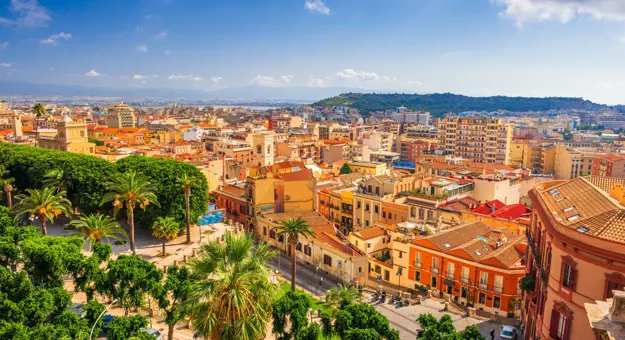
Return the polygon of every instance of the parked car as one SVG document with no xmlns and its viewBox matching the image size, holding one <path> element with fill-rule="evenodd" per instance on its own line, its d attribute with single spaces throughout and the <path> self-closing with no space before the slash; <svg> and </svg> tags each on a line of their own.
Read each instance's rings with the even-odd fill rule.
<svg viewBox="0 0 625 340">
<path fill-rule="evenodd" d="M 70 307 L 68 309 L 69 311 L 78 315 L 81 319 L 85 317 L 86 316 L 86 312 L 84 309 L 85 304 L 79 303 L 75 303 Z"/>
<path fill-rule="evenodd" d="M 502 340 L 516 340 L 516 331 L 514 327 L 506 325 L 504 325 L 501 331 L 499 339 Z"/>
<path fill-rule="evenodd" d="M 105 333 L 106 332 L 108 331 L 109 324 L 114 320 L 114 316 L 107 314 L 103 316 L 102 320 L 103 320 L 102 329 Z"/>
<path fill-rule="evenodd" d="M 155 336 L 156 340 L 163 340 L 163 338 L 161 334 L 158 330 L 151 328 L 144 328 L 139 331 L 139 332 L 149 334 Z"/>
</svg>

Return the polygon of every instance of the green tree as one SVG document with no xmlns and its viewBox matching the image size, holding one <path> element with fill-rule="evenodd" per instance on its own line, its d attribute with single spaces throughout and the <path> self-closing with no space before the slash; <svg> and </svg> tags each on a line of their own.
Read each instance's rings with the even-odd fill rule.
<svg viewBox="0 0 625 340">
<path fill-rule="evenodd" d="M 174 335 L 175 325 L 186 317 L 190 311 L 183 303 L 188 300 L 192 290 L 192 285 L 190 277 L 190 273 L 187 267 L 169 266 L 167 272 L 167 276 L 165 282 L 160 290 L 157 294 L 157 298 L 159 302 L 159 307 L 165 311 L 166 315 L 165 322 L 168 326 L 168 340 L 172 340 Z"/>
<path fill-rule="evenodd" d="M 37 218 L 40 222 L 43 235 L 47 235 L 46 225 L 49 220 L 52 224 L 57 216 L 62 214 L 68 217 L 71 216 L 71 202 L 65 198 L 66 192 L 62 191 L 58 192 L 48 186 L 42 189 L 26 189 L 27 195 L 23 194 L 16 196 L 20 201 L 14 208 L 16 219 L 25 218 Z"/>
<path fill-rule="evenodd" d="M 335 314 L 334 329 L 338 335 L 342 338 L 345 336 L 346 331 L 352 328 L 353 317 L 350 313 L 344 310 L 340 310 Z"/>
<path fill-rule="evenodd" d="M 295 292 L 296 288 L 296 247 L 298 243 L 298 239 L 302 237 L 306 239 L 310 237 L 315 237 L 316 233 L 311 228 L 308 224 L 307 221 L 300 217 L 296 219 L 290 219 L 280 222 L 280 226 L 276 227 L 278 231 L 278 236 L 284 236 L 290 247 L 291 259 L 291 291 Z"/>
<path fill-rule="evenodd" d="M 192 244 L 191 237 L 191 211 L 190 204 L 191 190 L 193 186 L 197 180 L 195 177 L 191 176 L 186 173 L 184 173 L 177 178 L 177 181 L 181 189 L 183 190 L 185 199 L 185 218 L 187 238 L 187 244 Z"/>
<path fill-rule="evenodd" d="M 54 187 L 61 191 L 65 191 L 71 188 L 72 186 L 71 178 L 66 170 L 60 168 L 52 169 L 48 171 L 44 174 L 44 178 L 42 184 L 47 187 Z"/>
<path fill-rule="evenodd" d="M 319 324 L 315 323 L 312 323 L 312 324 L 303 330 L 300 335 L 298 340 L 317 340 L 319 339 L 321 334 L 321 330 Z"/>
<path fill-rule="evenodd" d="M 264 338 L 265 326 L 270 320 L 272 303 L 277 290 L 276 285 L 270 282 L 271 270 L 265 263 L 276 254 L 267 243 L 256 245 L 251 235 L 237 236 L 227 232 L 223 243 L 216 240 L 201 246 L 202 254 L 189 263 L 194 280 L 192 293 L 187 303 L 191 308 L 191 320 L 198 334 L 202 337 L 213 339 L 235 339 L 250 340 Z"/>
<path fill-rule="evenodd" d="M 273 303 L 273 327 L 272 332 L 277 335 L 277 339 L 299 339 L 300 333 L 305 332 L 308 326 L 308 312 L 312 304 L 307 294 L 300 291 L 289 291 Z M 287 318 L 290 324 L 289 330 L 287 332 Z"/>
<path fill-rule="evenodd" d="M 128 236 L 125 230 L 121 228 L 119 224 L 115 219 L 105 215 L 98 214 L 81 215 L 78 220 L 73 220 L 68 224 L 78 230 L 73 235 L 81 236 L 89 241 L 90 248 L 93 247 L 93 244 L 102 242 L 102 239 L 106 239 L 110 244 L 110 239 L 120 242 L 123 242 L 123 237 L 127 238 Z"/>
<path fill-rule="evenodd" d="M 85 292 L 88 301 L 91 301 L 98 289 L 105 290 L 104 283 L 106 277 L 106 273 L 104 269 L 101 265 L 109 260 L 112 250 L 110 245 L 99 243 L 95 243 L 92 248 L 93 251 L 90 257 L 83 257 L 82 261 L 78 262 L 72 272 L 75 290 Z"/>
<path fill-rule="evenodd" d="M 138 203 L 140 209 L 145 209 L 149 204 L 160 205 L 153 190 L 153 187 L 146 177 L 133 171 L 130 171 L 114 177 L 107 185 L 109 191 L 102 199 L 101 204 L 112 201 L 116 211 L 125 207 L 127 214 L 130 227 L 130 247 L 133 254 L 136 254 L 134 235 L 134 211 Z"/>
<path fill-rule="evenodd" d="M 344 163 L 342 167 L 340 169 L 340 174 L 351 174 L 353 171 L 349 163 Z"/>
<path fill-rule="evenodd" d="M 330 313 L 326 311 L 322 311 L 321 319 L 322 333 L 324 337 L 329 338 L 333 333 L 334 332 L 332 324 L 332 317 Z"/>
<path fill-rule="evenodd" d="M 170 217 L 162 218 L 164 217 L 159 217 L 156 221 L 152 229 L 152 235 L 157 238 L 162 240 L 162 256 L 165 257 L 166 255 L 166 243 L 176 237 L 180 231 L 180 227 L 178 223 L 174 219 Z"/>
<path fill-rule="evenodd" d="M 98 334 L 102 331 L 103 323 L 103 319 L 98 317 L 103 313 L 106 307 L 100 303 L 96 300 L 90 300 L 85 304 L 84 308 L 85 316 L 85 320 L 87 324 L 93 326 L 95 323 L 94 334 Z"/>
<path fill-rule="evenodd" d="M 145 299 L 148 294 L 156 296 L 163 276 L 162 272 L 152 263 L 147 261 L 136 255 L 120 255 L 117 259 L 108 262 L 106 276 L 102 285 L 102 292 L 112 298 L 117 298 L 123 307 L 126 316 L 128 315 L 130 308 L 138 308 L 143 306 Z"/>
<path fill-rule="evenodd" d="M 339 284 L 339 287 L 330 289 L 326 294 L 326 302 L 331 305 L 335 307 L 344 307 L 352 303 L 360 298 L 361 294 L 359 290 L 353 286 L 348 284 L 348 285 Z"/>
<path fill-rule="evenodd" d="M 42 287 L 61 287 L 65 276 L 70 275 L 82 260 L 84 256 L 81 252 L 85 242 L 79 238 L 66 238 L 42 236 L 43 237 L 29 238 L 19 242 L 19 246 L 22 252 L 21 259 L 24 271 L 29 274 L 34 283 Z"/>
<path fill-rule="evenodd" d="M 476 325 L 470 325 L 469 327 L 465 328 L 465 330 L 461 332 L 462 339 L 465 340 L 485 340 L 485 337 L 481 335 L 480 331 Z"/>
<path fill-rule="evenodd" d="M 128 316 L 122 317 L 115 317 L 112 322 L 110 322 L 108 326 L 107 337 L 110 340 L 127 340 L 133 337 L 138 335 L 140 330 L 148 326 L 148 321 L 145 316 L 139 314 L 137 315 Z"/>
<path fill-rule="evenodd" d="M 486 340 L 480 333 L 479 330 L 476 326 L 471 326 L 467 328 L 462 332 L 457 332 L 453 324 L 453 321 L 449 315 L 443 315 L 439 321 L 430 314 L 421 314 L 417 320 L 421 328 L 417 340 L 437 340 L 441 339 L 458 340 Z"/>
<path fill-rule="evenodd" d="M 373 329 L 350 329 L 345 332 L 345 334 L 343 338 L 345 340 L 380 340 L 381 336 Z"/>
</svg>

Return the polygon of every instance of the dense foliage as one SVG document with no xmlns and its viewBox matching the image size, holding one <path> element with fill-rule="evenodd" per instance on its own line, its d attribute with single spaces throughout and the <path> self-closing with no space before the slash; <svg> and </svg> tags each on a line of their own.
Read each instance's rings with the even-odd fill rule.
<svg viewBox="0 0 625 340">
<path fill-rule="evenodd" d="M 147 227 L 151 226 L 158 216 L 170 216 L 180 223 L 185 222 L 185 199 L 183 190 L 179 186 L 176 179 L 183 173 L 198 179 L 193 184 L 190 200 L 190 221 L 196 221 L 205 212 L 208 201 L 208 184 L 200 170 L 191 165 L 172 160 L 139 156 L 131 156 L 112 163 L 97 157 L 6 143 L 0 143 L 0 163 L 5 166 L 9 177 L 14 178 L 14 187 L 22 192 L 26 189 L 41 188 L 46 174 L 52 169 L 62 169 L 66 179 L 67 199 L 82 213 L 113 209 L 109 206 L 101 207 L 101 200 L 107 191 L 106 184 L 114 177 L 121 173 L 133 170 L 147 176 L 153 185 L 160 207 L 153 206 L 143 211 L 136 210 L 136 220 L 138 224 Z"/>
<path fill-rule="evenodd" d="M 456 331 L 451 318 L 448 314 L 443 316 L 438 320 L 430 314 L 420 314 L 417 320 L 421 328 L 421 330 L 418 335 L 417 340 L 437 340 L 441 339 L 458 340 L 486 340 L 480 333 L 479 330 L 475 325 L 471 325 L 461 332 Z"/>
<path fill-rule="evenodd" d="M 334 318 L 334 323 L 332 333 L 336 333 L 341 339 L 376 339 L 399 340 L 399 333 L 397 330 L 390 328 L 388 319 L 376 310 L 375 307 L 365 303 L 359 303 L 357 304 L 350 304 L 341 308 L 336 314 Z M 330 331 L 326 321 L 322 318 L 323 333 L 326 337 Z"/>
<path fill-rule="evenodd" d="M 315 335 L 319 336 L 320 330 L 318 325 L 309 331 L 309 310 L 312 305 L 308 295 L 300 291 L 289 291 L 283 295 L 280 299 L 276 300 L 273 305 L 273 327 L 272 331 L 278 340 L 299 339 Z"/>
<path fill-rule="evenodd" d="M 555 109 L 577 109 L 598 110 L 605 109 L 604 105 L 596 104 L 581 98 L 552 97 L 542 98 L 508 97 L 504 96 L 482 97 L 471 97 L 447 93 L 439 94 L 413 94 L 395 93 L 391 94 L 361 93 L 346 93 L 326 99 L 313 104 L 315 106 L 349 106 L 361 110 L 363 114 L 373 111 L 393 110 L 402 106 L 412 110 L 430 112 L 434 115 L 439 115 L 450 112 L 479 111 L 490 111 L 505 110 L 517 112 L 534 111 L 543 111 Z"/>
</svg>

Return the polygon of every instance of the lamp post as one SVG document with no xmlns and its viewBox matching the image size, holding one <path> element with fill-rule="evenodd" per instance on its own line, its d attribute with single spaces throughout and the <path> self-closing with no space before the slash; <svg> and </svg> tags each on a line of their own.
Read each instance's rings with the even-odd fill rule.
<svg viewBox="0 0 625 340">
<path fill-rule="evenodd" d="M 117 298 L 115 298 L 101 313 L 95 321 L 91 329 L 89 339 L 91 340 L 92 338 L 93 332 L 96 325 L 99 320 L 110 307 L 114 304 L 120 300 Z"/>
</svg>

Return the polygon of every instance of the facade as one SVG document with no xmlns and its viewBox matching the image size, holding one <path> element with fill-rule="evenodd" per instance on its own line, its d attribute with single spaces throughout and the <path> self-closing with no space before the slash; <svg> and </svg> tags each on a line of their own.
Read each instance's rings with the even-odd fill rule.
<svg viewBox="0 0 625 340">
<path fill-rule="evenodd" d="M 436 147 L 436 142 L 430 140 L 399 138 L 399 147 L 397 151 L 400 152 L 400 160 L 407 162 L 417 162 L 420 158 L 423 152 L 433 151 Z"/>
<path fill-rule="evenodd" d="M 225 210 L 225 216 L 237 222 L 245 224 L 246 218 L 248 214 L 248 207 L 247 198 L 245 194 L 245 185 L 234 185 L 228 184 L 222 189 L 215 190 L 217 197 L 216 204 L 217 208 Z"/>
<path fill-rule="evenodd" d="M 500 119 L 476 118 L 466 118 L 457 117 L 453 118 L 446 118 L 439 121 L 438 126 L 438 149 L 453 155 L 464 158 L 478 163 L 509 164 L 509 152 L 513 131 L 513 126 L 506 124 Z"/>
<path fill-rule="evenodd" d="M 46 136 L 39 136 L 38 141 L 38 145 L 43 148 L 59 150 L 82 154 L 95 154 L 95 144 L 88 141 L 87 127 L 86 123 L 79 121 L 72 121 L 69 117 L 65 117 L 57 122 L 57 131 L 56 136 L 52 137 Z"/>
<path fill-rule="evenodd" d="M 275 133 L 272 131 L 265 132 L 261 132 L 251 133 L 247 135 L 246 140 L 251 147 L 254 157 L 254 163 L 259 166 L 269 166 L 274 164 L 274 141 Z"/>
<path fill-rule="evenodd" d="M 128 128 L 126 127 L 134 128 L 136 125 L 136 121 L 135 112 L 133 108 L 127 105 L 123 104 L 118 104 L 113 107 L 108 109 L 106 117 L 106 123 L 109 128 Z"/>
<path fill-rule="evenodd" d="M 471 305 L 477 309 L 504 316 L 519 313 L 521 294 L 518 281 L 524 276 L 525 270 L 524 258 L 527 246 L 525 236 L 513 235 L 506 229 L 495 229 L 479 222 L 455 227 L 439 233 L 412 241 L 409 245 L 409 276 L 416 286 L 425 286 L 451 296 L 454 302 L 463 305 Z"/>
<path fill-rule="evenodd" d="M 532 289 L 524 294 L 524 321 L 527 339 L 587 340 L 597 338 L 587 319 L 584 305 L 612 297 L 613 290 L 622 290 L 625 285 L 625 208 L 622 203 L 623 190 L 613 190 L 614 198 L 607 191 L 625 184 L 624 179 L 591 176 L 578 178 L 568 181 L 551 181 L 538 184 L 530 193 L 533 210 L 528 236 L 529 242 L 527 276 L 534 282 Z"/>
<path fill-rule="evenodd" d="M 592 175 L 596 176 L 625 178 L 625 157 L 619 155 L 613 154 L 603 154 L 595 157 L 593 161 Z"/>
<path fill-rule="evenodd" d="M 374 176 L 386 174 L 387 170 L 387 166 L 385 163 L 375 162 L 367 162 L 353 161 L 348 163 L 349 164 L 353 172 L 357 172 L 362 174 Z"/>
<path fill-rule="evenodd" d="M 583 176 L 590 175 L 592 172 L 593 162 L 596 154 L 589 152 L 585 152 L 562 144 L 557 145 L 555 168 L 554 166 L 554 179 L 567 180 L 573 179 L 579 176 Z"/>
</svg>

